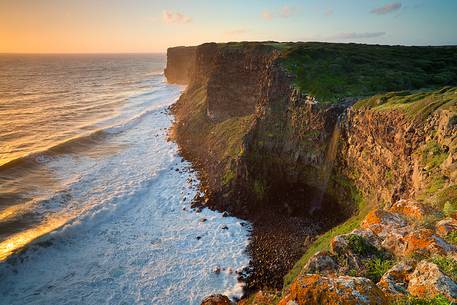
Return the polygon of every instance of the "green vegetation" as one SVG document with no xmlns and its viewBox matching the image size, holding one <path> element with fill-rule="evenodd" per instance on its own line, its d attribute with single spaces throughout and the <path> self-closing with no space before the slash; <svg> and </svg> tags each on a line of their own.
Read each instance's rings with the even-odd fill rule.
<svg viewBox="0 0 457 305">
<path fill-rule="evenodd" d="M 379 251 L 371 244 L 364 238 L 358 235 L 354 234 L 350 234 L 348 238 L 348 245 L 352 252 L 360 256 L 366 256 L 373 255 L 371 254 L 377 255 Z"/>
<path fill-rule="evenodd" d="M 369 108 L 381 111 L 398 110 L 403 112 L 410 118 L 414 120 L 422 121 L 429 117 L 431 114 L 439 109 L 446 109 L 455 108 L 457 105 L 457 87 L 444 87 L 444 88 L 432 90 L 430 89 L 425 89 L 414 91 L 407 91 L 391 92 L 386 94 L 376 95 L 366 99 L 361 100 L 353 106 L 354 109 Z M 436 142 L 425 148 L 435 154 L 434 158 L 437 163 L 444 154 L 440 147 L 436 147 L 437 143 Z"/>
<path fill-rule="evenodd" d="M 422 151 L 422 163 L 425 164 L 428 169 L 432 169 L 440 165 L 445 161 L 448 156 L 448 153 L 443 150 L 442 147 L 435 141 L 431 140 L 426 143 L 426 144 Z"/>
<path fill-rule="evenodd" d="M 264 183 L 260 180 L 256 179 L 254 182 L 254 191 L 258 200 L 262 200 L 264 198 L 265 192 L 266 191 L 265 188 Z"/>
<path fill-rule="evenodd" d="M 410 297 L 398 300 L 393 303 L 393 305 L 455 305 L 455 303 L 450 301 L 445 297 L 441 295 L 439 295 L 433 298 L 423 299 L 422 299 L 414 297 Z"/>
<path fill-rule="evenodd" d="M 411 90 L 429 87 L 438 87 L 457 84 L 457 48 L 447 47 L 415 47 L 322 43 L 310 42 L 312 43 L 298 43 L 294 45 L 281 45 L 282 53 L 282 64 L 292 73 L 296 76 L 295 84 L 302 92 L 315 96 L 320 102 L 335 102 L 342 98 L 348 97 L 369 96 L 384 92 L 403 90 Z"/>
<path fill-rule="evenodd" d="M 225 172 L 223 178 L 223 184 L 226 185 L 230 184 L 230 183 L 235 177 L 235 173 L 232 168 L 227 168 Z"/>
<path fill-rule="evenodd" d="M 379 257 L 372 259 L 368 259 L 364 261 L 365 266 L 367 269 L 365 273 L 365 276 L 370 279 L 375 283 L 377 283 L 386 272 L 393 266 L 394 262 L 394 261 L 389 259 L 385 259 L 381 257 Z"/>
<path fill-rule="evenodd" d="M 457 231 L 453 231 L 451 232 L 445 237 L 446 241 L 447 241 L 451 244 L 457 246 Z"/>
<path fill-rule="evenodd" d="M 440 269 L 440 270 L 448 276 L 454 281 L 457 281 L 457 261 L 451 257 L 441 256 L 435 256 L 432 258 L 432 262 L 436 264 Z"/>
<path fill-rule="evenodd" d="M 455 213 L 457 212 L 457 185 L 450 185 L 439 192 L 436 196 L 436 205 L 441 208 L 443 208 L 443 212 L 444 212 L 446 216 L 450 216 Z"/>
<path fill-rule="evenodd" d="M 331 229 L 316 239 L 310 246 L 304 254 L 284 278 L 284 288 L 288 287 L 298 275 L 312 255 L 319 251 L 325 251 L 329 250 L 330 241 L 337 235 L 346 234 L 357 228 L 368 213 L 372 207 L 366 203 L 366 202 L 358 191 L 352 186 L 350 188 L 354 202 L 358 207 L 358 213 L 351 217 L 343 223 Z"/>
</svg>

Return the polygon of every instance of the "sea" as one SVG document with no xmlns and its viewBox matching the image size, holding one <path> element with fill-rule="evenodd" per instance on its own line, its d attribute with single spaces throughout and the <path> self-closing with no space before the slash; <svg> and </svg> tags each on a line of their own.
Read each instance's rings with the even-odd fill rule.
<svg viewBox="0 0 457 305">
<path fill-rule="evenodd" d="M 250 263 L 246 249 L 249 238 L 250 225 L 239 219 L 206 209 L 199 211 L 191 208 L 191 200 L 200 191 L 198 178 L 190 163 L 180 156 L 177 145 L 167 137 L 174 118 L 168 109 L 179 97 L 185 87 L 166 83 L 163 72 L 167 56 L 163 54 L 119 54 L 14 55 L 2 54 L 0 58 L 0 304 L 98 304 L 199 304 L 204 296 L 221 292 L 234 298 L 241 297 L 243 285 L 236 274 Z"/>
</svg>

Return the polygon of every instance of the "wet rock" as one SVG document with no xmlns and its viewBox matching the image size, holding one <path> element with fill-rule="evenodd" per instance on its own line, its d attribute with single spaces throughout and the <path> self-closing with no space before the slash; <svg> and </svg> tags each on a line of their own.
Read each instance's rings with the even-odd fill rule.
<svg viewBox="0 0 457 305">
<path fill-rule="evenodd" d="M 228 226 L 226 225 L 224 225 L 220 228 L 223 230 L 228 230 Z"/>
<path fill-rule="evenodd" d="M 401 262 L 395 265 L 389 270 L 385 273 L 377 284 L 377 286 L 387 294 L 393 296 L 397 296 L 407 294 L 407 288 L 410 278 L 410 277 L 414 270 L 413 263 Z"/>
<path fill-rule="evenodd" d="M 222 213 L 222 217 L 229 217 L 230 216 L 228 212 L 225 211 Z"/>
<path fill-rule="evenodd" d="M 299 305 L 319 305 L 323 304 L 334 305 L 340 304 L 351 305 L 357 305 L 361 304 L 372 305 L 381 305 L 388 304 L 386 297 L 382 291 L 371 281 L 365 278 L 344 276 L 336 277 L 326 277 L 315 274 L 302 275 L 292 284 L 289 294 L 279 302 L 279 305 L 286 305 L 290 302 L 294 302 Z"/>
<path fill-rule="evenodd" d="M 327 252 L 318 252 L 312 256 L 308 261 L 304 268 L 305 273 L 317 274 L 326 275 L 335 274 L 338 268 L 337 264 L 331 255 Z"/>
<path fill-rule="evenodd" d="M 436 228 L 436 232 L 439 236 L 444 237 L 445 237 L 450 233 L 454 231 L 457 231 L 457 220 L 453 218 L 449 217 L 438 222 L 435 227 Z"/>
<path fill-rule="evenodd" d="M 457 302 L 457 284 L 450 278 L 439 270 L 438 266 L 435 264 L 424 260 L 419 262 L 415 270 L 411 276 L 408 287 L 408 291 L 411 295 L 423 298 L 426 297 L 433 297 L 440 294 L 446 297 L 453 302 Z"/>
<path fill-rule="evenodd" d="M 202 305 L 233 305 L 233 304 L 227 296 L 219 294 L 215 294 L 217 295 L 212 295 L 205 298 L 203 300 L 201 304 Z"/>
<path fill-rule="evenodd" d="M 217 274 L 219 274 L 221 272 L 221 268 L 219 266 L 215 266 L 217 267 L 214 267 L 212 271 Z"/>
<path fill-rule="evenodd" d="M 203 223 L 207 221 L 207 219 L 206 218 L 202 218 L 198 220 L 200 221 L 198 222 Z"/>
</svg>

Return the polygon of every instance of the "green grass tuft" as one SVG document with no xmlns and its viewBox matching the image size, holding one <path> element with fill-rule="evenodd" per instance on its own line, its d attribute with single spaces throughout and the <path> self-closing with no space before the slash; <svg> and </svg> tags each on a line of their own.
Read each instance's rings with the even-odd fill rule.
<svg viewBox="0 0 457 305">
<path fill-rule="evenodd" d="M 454 259 L 450 257 L 440 256 L 435 256 L 432 258 L 432 262 L 436 264 L 440 269 L 440 270 L 452 279 L 452 280 L 457 282 L 457 261 Z"/>
<path fill-rule="evenodd" d="M 391 305 L 455 305 L 455 303 L 450 301 L 445 297 L 441 295 L 439 295 L 433 298 L 422 299 L 415 297 L 410 297 L 402 299 L 396 301 Z"/>
<path fill-rule="evenodd" d="M 377 258 L 365 260 L 364 262 L 365 266 L 367 269 L 365 275 L 366 277 L 370 279 L 375 283 L 377 283 L 386 272 L 393 266 L 394 262 L 393 260 L 381 258 L 382 257 L 377 257 Z"/>
</svg>

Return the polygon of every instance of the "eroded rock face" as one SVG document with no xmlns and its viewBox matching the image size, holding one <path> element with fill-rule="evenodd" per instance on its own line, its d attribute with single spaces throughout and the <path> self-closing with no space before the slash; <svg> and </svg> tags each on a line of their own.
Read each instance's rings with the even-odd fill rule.
<svg viewBox="0 0 457 305">
<path fill-rule="evenodd" d="M 316 305 L 327 304 L 331 305 L 336 304 L 359 305 L 364 304 L 369 305 L 379 305 L 388 304 L 387 300 L 381 290 L 372 282 L 365 278 L 342 276 L 333 278 L 314 274 L 312 275 L 302 275 L 292 284 L 289 295 L 280 301 L 279 305 L 286 305 L 290 302 L 294 302 L 299 305 Z"/>
<path fill-rule="evenodd" d="M 164 73 L 169 83 L 185 84 L 189 83 L 192 72 L 194 68 L 196 47 L 175 47 L 167 49 L 167 66 L 164 71 Z"/>
<path fill-rule="evenodd" d="M 457 299 L 457 284 L 451 279 L 439 270 L 438 266 L 435 264 L 424 260 L 418 264 L 413 274 L 411 275 L 408 287 L 408 291 L 411 295 L 419 297 L 427 298 L 442 294 L 450 300 L 455 302 Z"/>
<path fill-rule="evenodd" d="M 202 301 L 201 305 L 233 305 L 233 304 L 226 295 L 217 294 L 216 295 L 212 295 L 207 297 Z"/>
</svg>

